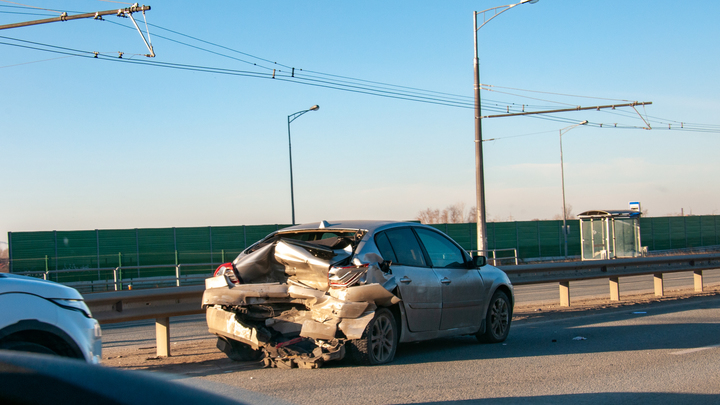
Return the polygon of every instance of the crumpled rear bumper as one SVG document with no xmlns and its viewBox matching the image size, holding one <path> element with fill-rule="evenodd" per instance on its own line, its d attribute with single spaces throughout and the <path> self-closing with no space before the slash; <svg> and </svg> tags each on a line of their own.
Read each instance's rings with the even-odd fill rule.
<svg viewBox="0 0 720 405">
<path fill-rule="evenodd" d="M 263 352 L 265 365 L 269 367 L 289 367 L 318 368 L 325 362 L 345 358 L 345 341 L 362 338 L 365 329 L 372 319 L 377 306 L 388 306 L 401 301 L 384 286 L 378 283 L 331 290 L 327 292 L 301 286 L 275 283 L 233 285 L 223 276 L 206 279 L 206 290 L 203 297 L 209 331 L 213 334 L 238 341 Z"/>
</svg>

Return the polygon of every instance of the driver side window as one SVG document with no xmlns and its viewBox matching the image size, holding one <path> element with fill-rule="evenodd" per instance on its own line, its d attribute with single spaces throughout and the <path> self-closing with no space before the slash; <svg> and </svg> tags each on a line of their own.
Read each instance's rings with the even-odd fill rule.
<svg viewBox="0 0 720 405">
<path fill-rule="evenodd" d="M 438 268 L 465 268 L 465 256 L 460 248 L 446 237 L 438 232 L 433 231 L 421 228 L 415 228 L 415 229 L 425 248 L 430 258 L 432 266 Z"/>
</svg>

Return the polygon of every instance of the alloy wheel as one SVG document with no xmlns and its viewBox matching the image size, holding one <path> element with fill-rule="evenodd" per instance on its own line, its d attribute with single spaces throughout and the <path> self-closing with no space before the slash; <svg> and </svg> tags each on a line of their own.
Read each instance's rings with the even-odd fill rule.
<svg viewBox="0 0 720 405">
<path fill-rule="evenodd" d="M 382 363 L 388 360 L 392 354 L 395 343 L 394 329 L 392 324 L 392 320 L 384 315 L 380 315 L 375 321 L 372 328 L 371 341 L 371 345 L 372 355 L 376 363 Z"/>
</svg>

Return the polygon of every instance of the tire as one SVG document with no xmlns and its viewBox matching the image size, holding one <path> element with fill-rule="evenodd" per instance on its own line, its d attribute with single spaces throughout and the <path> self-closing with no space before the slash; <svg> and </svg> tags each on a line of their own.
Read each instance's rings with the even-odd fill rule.
<svg viewBox="0 0 720 405">
<path fill-rule="evenodd" d="M 501 291 L 496 291 L 492 297 L 489 305 L 485 321 L 485 332 L 476 334 L 477 339 L 483 343 L 496 343 L 503 342 L 508 336 L 511 322 L 512 312 L 509 300 L 506 294 Z"/>
<path fill-rule="evenodd" d="M 376 309 L 375 315 L 366 327 L 362 335 L 361 339 L 353 340 L 348 342 L 353 360 L 360 365 L 377 365 L 389 363 L 394 359 L 398 343 L 398 330 L 396 321 L 391 311 L 385 308 Z"/>
<path fill-rule="evenodd" d="M 4 343 L 0 344 L 0 349 L 7 350 L 27 352 L 33 353 L 53 355 L 58 355 L 58 353 L 48 347 L 35 343 L 31 342 L 21 341 L 11 341 Z"/>
<path fill-rule="evenodd" d="M 257 361 L 262 357 L 263 353 L 262 351 L 253 349 L 248 345 L 234 340 L 222 337 L 218 337 L 216 346 L 227 355 L 227 357 L 234 361 Z"/>
</svg>

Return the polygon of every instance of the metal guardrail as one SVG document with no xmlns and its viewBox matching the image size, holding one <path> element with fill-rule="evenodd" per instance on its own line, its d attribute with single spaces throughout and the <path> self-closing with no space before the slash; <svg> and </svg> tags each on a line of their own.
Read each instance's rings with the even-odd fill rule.
<svg viewBox="0 0 720 405">
<path fill-rule="evenodd" d="M 202 294 L 205 288 L 204 284 L 192 286 L 151 289 L 88 294 L 84 296 L 86 303 L 90 308 L 94 318 L 102 324 L 106 324 L 148 319 L 162 318 L 203 313 L 201 306 Z"/>
<path fill-rule="evenodd" d="M 492 260 L 492 266 L 498 266 L 498 262 L 505 260 L 513 260 L 515 265 L 518 265 L 519 261 L 518 253 L 516 248 L 504 248 L 502 249 L 476 250 L 470 250 L 468 251 L 470 254 L 482 252 L 487 253 L 491 253 L 493 256 L 487 256 L 488 263 Z M 509 251 L 513 252 L 513 256 L 503 257 L 497 257 L 497 252 L 504 252 Z"/>
<path fill-rule="evenodd" d="M 534 264 L 499 267 L 507 273 L 513 284 L 517 285 L 547 283 L 558 283 L 560 291 L 560 306 L 570 306 L 570 281 L 575 281 L 606 278 L 609 280 L 610 296 L 611 301 L 619 301 L 619 278 L 632 276 L 653 274 L 654 278 L 654 290 L 656 296 L 664 296 L 663 273 L 669 273 L 687 271 L 694 271 L 694 290 L 702 293 L 703 287 L 702 270 L 720 268 L 720 254 L 709 254 L 669 256 L 661 257 L 649 257 L 594 261 L 553 263 Z"/>
<path fill-rule="evenodd" d="M 14 274 L 36 277 L 51 281 L 52 275 L 67 274 L 84 274 L 98 272 L 98 279 L 94 281 L 82 281 L 62 283 L 77 289 L 82 292 L 95 292 L 95 288 L 104 286 L 104 290 L 122 291 L 126 288 L 132 291 L 133 285 L 140 286 L 149 284 L 158 287 L 165 287 L 173 284 L 178 287 L 184 284 L 194 285 L 203 283 L 208 274 L 184 274 L 182 268 L 205 267 L 217 266 L 222 263 L 194 263 L 192 264 L 162 265 L 132 266 L 126 266 L 98 268 L 53 270 L 42 271 L 19 272 Z M 175 268 L 175 277 L 164 276 L 150 277 L 140 277 L 140 270 L 168 269 Z M 99 273 L 112 271 L 113 280 L 104 280 Z M 137 270 L 138 277 L 127 277 L 127 270 Z M 122 276 L 125 270 L 125 277 Z"/>
<path fill-rule="evenodd" d="M 607 278 L 609 282 L 611 300 L 619 301 L 619 277 L 653 274 L 654 278 L 655 293 L 658 297 L 663 295 L 663 273 L 690 271 L 694 273 L 694 291 L 703 292 L 703 270 L 720 268 L 720 254 L 692 255 L 623 259 L 583 262 L 569 262 L 534 264 L 500 267 L 510 278 L 514 285 L 522 285 L 546 283 L 559 283 L 560 305 L 570 306 L 570 281 Z M 148 319 L 156 319 L 157 356 L 169 356 L 169 317 L 205 313 L 201 308 L 203 285 L 151 289 L 88 294 L 84 297 L 95 318 L 102 324 Z"/>
<path fill-rule="evenodd" d="M 99 323 L 104 324 L 150 319 L 156 319 L 156 350 L 158 356 L 170 357 L 170 317 L 205 313 L 201 306 L 202 294 L 205 288 L 204 284 L 193 286 L 124 291 L 89 294 L 85 295 L 85 302 L 91 310 L 93 316 Z"/>
</svg>

